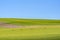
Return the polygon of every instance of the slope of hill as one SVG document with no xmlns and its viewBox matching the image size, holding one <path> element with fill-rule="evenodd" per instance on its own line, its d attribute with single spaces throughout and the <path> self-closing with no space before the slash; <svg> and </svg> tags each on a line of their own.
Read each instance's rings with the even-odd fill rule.
<svg viewBox="0 0 60 40">
<path fill-rule="evenodd" d="M 60 20 L 55 20 L 41 19 L 24 19 L 10 18 L 0 18 L 0 40 L 60 40 Z"/>
<path fill-rule="evenodd" d="M 12 18 L 0 18 L 0 23 L 12 24 L 19 25 L 49 25 L 52 24 L 50 25 L 56 24 L 54 25 L 59 24 L 60 26 L 60 20 L 55 20 L 43 19 L 24 19 Z"/>
</svg>

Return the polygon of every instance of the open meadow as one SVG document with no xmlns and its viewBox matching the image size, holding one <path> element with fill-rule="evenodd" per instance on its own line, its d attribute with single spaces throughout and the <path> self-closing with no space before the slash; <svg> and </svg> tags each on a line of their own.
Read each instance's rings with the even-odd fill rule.
<svg viewBox="0 0 60 40">
<path fill-rule="evenodd" d="M 54 20 L 40 19 L 22 19 L 8 18 L 0 18 L 0 40 L 60 40 L 60 20 Z"/>
</svg>

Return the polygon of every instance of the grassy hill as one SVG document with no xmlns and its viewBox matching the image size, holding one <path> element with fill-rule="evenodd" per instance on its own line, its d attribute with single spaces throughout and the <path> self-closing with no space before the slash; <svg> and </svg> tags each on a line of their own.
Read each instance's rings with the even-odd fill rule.
<svg viewBox="0 0 60 40">
<path fill-rule="evenodd" d="M 51 25 L 56 24 L 54 25 L 59 24 L 60 26 L 60 20 L 55 20 L 43 19 L 25 19 L 13 18 L 0 18 L 0 22 L 4 22 L 10 24 L 23 25 Z"/>
<path fill-rule="evenodd" d="M 36 26 L 36 27 L 38 27 L 38 26 L 36 26 L 36 25 L 40 25 L 39 28 L 0 28 L 0 40 L 60 40 L 60 20 L 49 20 L 49 19 L 19 19 L 19 18 L 0 18 L 0 24 L 2 23 L 2 24 L 13 24 L 13 25 L 27 25 L 30 26 L 30 25 L 35 25 L 34 27 Z M 42 24 L 43 26 L 41 26 Z M 7 25 L 10 26 L 10 25 Z M 33 27 L 33 26 L 32 26 Z"/>
</svg>

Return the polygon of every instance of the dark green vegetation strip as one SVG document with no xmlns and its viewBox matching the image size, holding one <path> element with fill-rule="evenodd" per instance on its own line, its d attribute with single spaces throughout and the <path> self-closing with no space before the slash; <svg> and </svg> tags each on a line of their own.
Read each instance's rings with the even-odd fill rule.
<svg viewBox="0 0 60 40">
<path fill-rule="evenodd" d="M 13 24 L 20 25 L 60 25 L 60 20 L 55 20 L 43 19 L 24 19 L 12 18 L 0 18 L 0 22 L 5 22 L 9 24 Z"/>
</svg>

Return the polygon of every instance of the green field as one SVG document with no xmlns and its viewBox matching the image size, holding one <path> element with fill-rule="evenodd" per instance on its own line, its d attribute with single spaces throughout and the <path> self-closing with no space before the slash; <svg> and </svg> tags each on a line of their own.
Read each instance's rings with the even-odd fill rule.
<svg viewBox="0 0 60 40">
<path fill-rule="evenodd" d="M 60 20 L 47 20 L 47 19 L 15 19 L 15 18 L 0 18 L 0 22 L 3 22 L 7 24 L 14 24 L 14 25 L 23 25 L 25 26 L 28 25 L 28 27 L 29 27 L 30 25 L 47 25 L 44 27 L 43 26 L 40 26 L 39 28 L 0 28 L 0 40 L 60 40 Z M 57 25 L 57 26 L 56 25 Z M 56 27 L 55 27 L 56 26 Z M 59 26 L 59 27 L 58 27 Z"/>
<path fill-rule="evenodd" d="M 21 25 L 19 24 L 24 25 L 60 25 L 60 20 L 56 20 L 46 19 L 25 19 L 13 18 L 0 18 L 0 22 L 4 22 L 10 24 Z"/>
<path fill-rule="evenodd" d="M 25 28 L 21 29 L 19 28 L 15 29 L 17 28 L 13 29 L 9 29 L 1 28 L 0 31 L 0 40 L 60 40 L 60 28 L 47 28 L 49 29 L 37 28 L 33 29 L 32 27 L 32 29 L 28 28 L 29 29 Z"/>
</svg>

